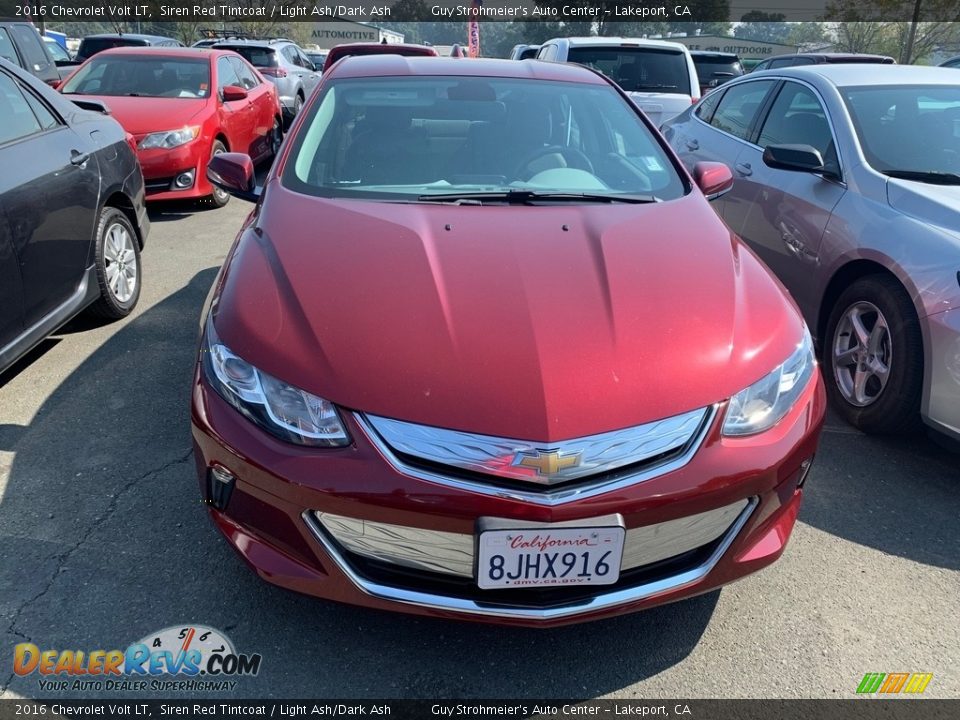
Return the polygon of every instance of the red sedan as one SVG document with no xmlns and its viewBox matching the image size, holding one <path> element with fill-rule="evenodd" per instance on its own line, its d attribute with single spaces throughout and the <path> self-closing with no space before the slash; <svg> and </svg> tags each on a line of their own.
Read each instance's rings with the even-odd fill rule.
<svg viewBox="0 0 960 720">
<path fill-rule="evenodd" d="M 824 418 L 825 396 L 807 328 L 796 306 L 764 266 L 716 216 L 706 198 L 728 191 L 733 180 L 726 166 L 702 162 L 690 176 L 643 114 L 612 82 L 581 66 L 552 63 L 384 57 L 347 58 L 330 71 L 299 118 L 263 189 L 256 187 L 250 158 L 229 153 L 211 161 L 210 176 L 231 193 L 261 202 L 247 220 L 214 286 L 193 385 L 192 426 L 201 492 L 216 526 L 257 573 L 272 583 L 323 598 L 412 613 L 535 626 L 555 625 L 616 615 L 702 593 L 762 568 L 781 556 L 794 524 Z"/>
<path fill-rule="evenodd" d="M 212 156 L 224 152 L 242 152 L 259 161 L 275 154 L 282 139 L 280 107 L 276 89 L 239 55 L 226 51 L 209 51 L 185 48 L 128 48 L 104 50 L 85 62 L 60 88 L 68 96 L 84 96 L 104 102 L 113 116 L 134 137 L 146 184 L 147 200 L 209 198 L 217 207 L 227 203 L 230 195 L 208 183 L 205 167 Z"/>
</svg>

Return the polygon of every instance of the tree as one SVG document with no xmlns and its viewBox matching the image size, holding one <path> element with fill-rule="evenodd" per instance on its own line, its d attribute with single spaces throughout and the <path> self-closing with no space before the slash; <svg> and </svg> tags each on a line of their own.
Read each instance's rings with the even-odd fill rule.
<svg viewBox="0 0 960 720">
<path fill-rule="evenodd" d="M 923 59 L 938 47 L 949 47 L 960 41 L 960 5 L 954 0 L 859 0 L 855 5 L 845 0 L 834 0 L 827 6 L 826 19 L 833 20 L 839 48 L 849 52 L 868 52 L 891 55 L 902 64 L 913 63 Z M 907 41 L 912 27 L 914 36 L 912 46 Z"/>
<path fill-rule="evenodd" d="M 755 40 L 765 42 L 785 44 L 790 32 L 790 26 L 785 22 L 786 16 L 780 13 L 767 13 L 760 11 L 752 11 L 742 16 L 742 22 L 734 29 L 734 35 L 739 38 Z"/>
</svg>

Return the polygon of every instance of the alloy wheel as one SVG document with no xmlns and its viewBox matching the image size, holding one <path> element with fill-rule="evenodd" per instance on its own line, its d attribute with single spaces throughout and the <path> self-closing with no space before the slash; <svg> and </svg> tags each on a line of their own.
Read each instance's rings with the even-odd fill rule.
<svg viewBox="0 0 960 720">
<path fill-rule="evenodd" d="M 138 281 L 138 265 L 132 237 L 127 229 L 121 223 L 115 223 L 110 225 L 105 234 L 103 252 L 107 285 L 111 293 L 119 303 L 127 303 L 135 293 Z"/>
<path fill-rule="evenodd" d="M 838 388 L 846 401 L 857 407 L 867 407 L 876 401 L 884 391 L 890 376 L 892 356 L 892 340 L 888 322 L 882 312 L 872 303 L 865 301 L 857 301 L 846 310 L 837 325 L 832 344 L 834 376 Z"/>
</svg>

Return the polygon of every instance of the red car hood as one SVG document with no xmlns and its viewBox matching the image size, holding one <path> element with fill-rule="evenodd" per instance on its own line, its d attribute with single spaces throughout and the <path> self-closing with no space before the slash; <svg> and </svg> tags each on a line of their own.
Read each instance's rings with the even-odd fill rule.
<svg viewBox="0 0 960 720">
<path fill-rule="evenodd" d="M 654 205 L 465 206 L 379 203 L 308 198 L 286 190 L 272 181 L 260 216 L 240 240 L 223 276 L 214 321 L 223 343 L 261 369 L 345 407 L 419 423 L 500 436 L 547 441 L 578 437 L 648 422 L 721 401 L 759 379 L 785 360 L 801 337 L 802 321 L 793 303 L 756 257 L 734 238 L 700 195 Z"/>
<path fill-rule="evenodd" d="M 94 99 L 102 102 L 109 108 L 112 117 L 117 120 L 126 131 L 131 133 L 139 140 L 143 135 L 153 132 L 179 129 L 187 125 L 206 107 L 208 100 L 203 98 L 196 99 L 190 98 L 156 98 L 142 97 L 67 95 L 67 98 L 81 98 Z"/>
</svg>

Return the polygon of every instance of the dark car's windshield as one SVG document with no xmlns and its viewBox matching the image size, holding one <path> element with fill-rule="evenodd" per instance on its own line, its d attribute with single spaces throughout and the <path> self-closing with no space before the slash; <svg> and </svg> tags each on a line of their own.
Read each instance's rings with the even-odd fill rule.
<svg viewBox="0 0 960 720">
<path fill-rule="evenodd" d="M 568 61 L 589 66 L 601 72 L 616 82 L 626 92 L 641 91 L 689 94 L 691 89 L 686 56 L 683 52 L 666 49 L 616 46 L 596 46 L 592 47 L 570 47 Z"/>
<path fill-rule="evenodd" d="M 313 195 L 415 200 L 426 196 L 518 190 L 568 193 L 652 195 L 665 200 L 682 196 L 686 187 L 668 156 L 637 114 L 614 89 L 607 85 L 470 77 L 393 77 L 341 80 L 328 86 L 298 131 L 282 180 L 287 187 Z"/>
<path fill-rule="evenodd" d="M 107 37 L 103 38 L 89 37 L 82 40 L 80 47 L 77 54 L 79 58 L 89 58 L 102 51 L 113 48 L 122 47 L 138 47 L 147 46 L 148 42 L 142 39 L 129 38 L 125 37 Z"/>
<path fill-rule="evenodd" d="M 841 88 L 842 95 L 852 117 L 858 138 L 868 163 L 879 172 L 896 174 L 909 173 L 920 179 L 924 173 L 931 177 L 955 175 L 960 171 L 960 85 L 926 85 L 922 86 L 876 86 Z"/>
<path fill-rule="evenodd" d="M 255 67 L 260 68 L 278 67 L 278 60 L 274 49 L 256 46 L 244 45 L 245 44 L 229 45 L 220 43 L 215 46 L 219 49 L 223 49 L 230 50 L 239 54 L 243 57 Z"/>
<path fill-rule="evenodd" d="M 204 98 L 210 96 L 210 67 L 208 58 L 187 58 L 158 56 L 98 55 L 82 67 L 61 89 L 64 94 L 159 97 L 170 98 Z"/>
</svg>

